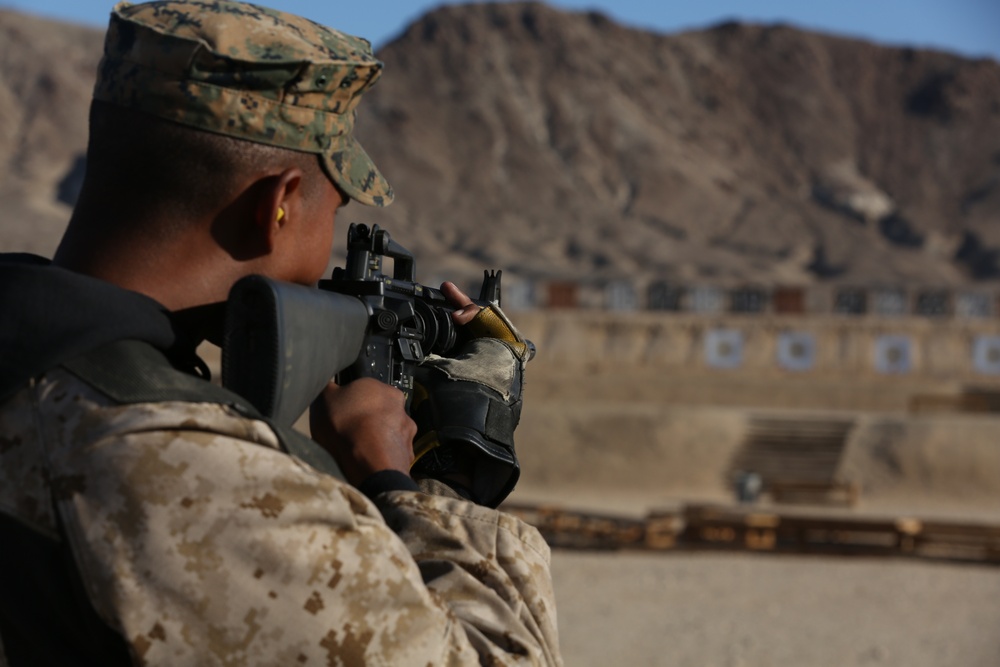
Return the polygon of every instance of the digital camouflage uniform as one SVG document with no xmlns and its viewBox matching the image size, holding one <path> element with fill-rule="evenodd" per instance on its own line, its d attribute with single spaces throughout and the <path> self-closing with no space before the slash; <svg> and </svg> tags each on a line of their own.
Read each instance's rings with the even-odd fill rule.
<svg viewBox="0 0 1000 667">
<path fill-rule="evenodd" d="M 352 487 L 279 451 L 274 433 L 263 422 L 249 420 L 220 404 L 179 402 L 120 406 L 59 368 L 32 382 L 0 408 L 4 448 L 0 457 L 0 509 L 48 536 L 58 535 L 51 499 L 53 495 L 90 600 L 101 617 L 128 640 L 138 664 L 289 664 L 342 665 L 555 664 L 558 658 L 548 547 L 535 530 L 509 516 L 456 498 L 443 486 L 425 482 L 432 494 L 401 491 L 379 494 L 374 503 Z"/>
<path fill-rule="evenodd" d="M 421 481 L 422 492 L 400 490 L 378 493 L 374 498 L 282 451 L 271 427 L 225 403 L 180 401 L 121 404 L 60 365 L 73 354 L 49 355 L 47 345 L 84 348 L 93 327 L 111 327 L 108 339 L 136 338 L 162 350 L 175 345 L 167 313 L 152 300 L 54 267 L 34 266 L 27 278 L 19 261 L 0 259 L 0 306 L 11 318 L 0 329 L 5 360 L 0 358 L 0 516 L 55 544 L 66 545 L 86 598 L 103 623 L 124 639 L 134 664 L 332 665 L 560 664 L 547 546 L 534 529 L 507 515 L 467 502 L 439 482 Z M 377 79 L 381 69 L 367 43 L 292 16 L 237 2 L 159 2 L 115 8 L 94 97 L 196 127 L 320 154 L 328 173 L 351 197 L 373 205 L 387 205 L 393 193 L 351 134 L 357 96 Z M 61 322 L 75 308 L 96 324 Z M 0 550 L 6 564 L 19 556 Z"/>
</svg>

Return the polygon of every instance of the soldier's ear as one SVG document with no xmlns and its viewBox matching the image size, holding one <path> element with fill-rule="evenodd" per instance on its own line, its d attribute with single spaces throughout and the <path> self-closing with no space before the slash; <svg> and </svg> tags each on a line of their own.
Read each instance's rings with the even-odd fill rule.
<svg viewBox="0 0 1000 667">
<path fill-rule="evenodd" d="M 257 191 L 254 225 L 268 251 L 273 252 L 276 246 L 282 241 L 288 230 L 297 226 L 302 214 L 302 203 L 301 199 L 303 172 L 299 167 L 289 167 L 280 173 L 261 179 L 256 185 Z"/>
</svg>

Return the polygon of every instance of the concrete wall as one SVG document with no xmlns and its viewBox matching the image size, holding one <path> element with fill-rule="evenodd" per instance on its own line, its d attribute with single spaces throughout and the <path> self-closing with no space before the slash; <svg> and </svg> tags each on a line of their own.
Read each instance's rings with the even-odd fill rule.
<svg viewBox="0 0 1000 667">
<path fill-rule="evenodd" d="M 706 339 L 711 331 L 726 330 L 739 332 L 742 339 L 742 361 L 737 368 L 725 369 L 730 375 L 809 376 L 819 379 L 839 377 L 874 378 L 897 374 L 879 372 L 876 367 L 877 342 L 883 336 L 900 336 L 909 339 L 911 353 L 908 373 L 898 373 L 916 381 L 931 379 L 1000 386 L 1000 373 L 979 373 L 974 366 L 973 347 L 978 337 L 1000 335 L 1000 323 L 991 319 L 945 320 L 851 316 L 700 315 L 655 313 L 610 313 L 579 311 L 524 311 L 516 314 L 517 326 L 538 345 L 538 364 L 568 368 L 618 368 L 622 373 L 630 369 L 713 370 L 706 358 Z M 815 363 L 810 370 L 794 371 L 783 369 L 776 360 L 779 335 L 786 332 L 802 332 L 812 335 L 816 345 Z"/>
</svg>

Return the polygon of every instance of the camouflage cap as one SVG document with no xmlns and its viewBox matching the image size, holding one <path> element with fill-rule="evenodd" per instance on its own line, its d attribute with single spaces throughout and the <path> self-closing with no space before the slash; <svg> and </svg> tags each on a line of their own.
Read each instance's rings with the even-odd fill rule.
<svg viewBox="0 0 1000 667">
<path fill-rule="evenodd" d="M 297 16 L 242 2 L 203 0 L 166 0 L 133 5 L 122 1 L 113 10 L 95 88 L 95 99 L 158 116 L 181 124 L 242 139 L 319 155 L 329 177 L 352 198 L 367 205 L 386 206 L 394 199 L 392 189 L 352 134 L 359 97 L 380 77 L 383 64 L 374 57 L 369 41 L 333 30 Z"/>
</svg>

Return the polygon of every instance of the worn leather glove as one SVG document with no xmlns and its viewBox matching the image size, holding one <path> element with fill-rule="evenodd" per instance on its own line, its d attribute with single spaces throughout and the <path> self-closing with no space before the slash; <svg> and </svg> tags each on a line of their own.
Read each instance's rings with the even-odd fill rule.
<svg viewBox="0 0 1000 667">
<path fill-rule="evenodd" d="M 495 304 L 481 310 L 473 320 L 464 326 L 467 335 L 473 336 L 451 357 L 429 355 L 417 369 L 411 415 L 419 428 L 414 446 L 416 459 L 411 471 L 416 476 L 430 477 L 445 482 L 461 494 L 482 505 L 496 507 L 510 494 L 518 479 L 520 470 L 514 447 L 513 434 L 520 417 L 524 367 L 533 349 Z"/>
</svg>

